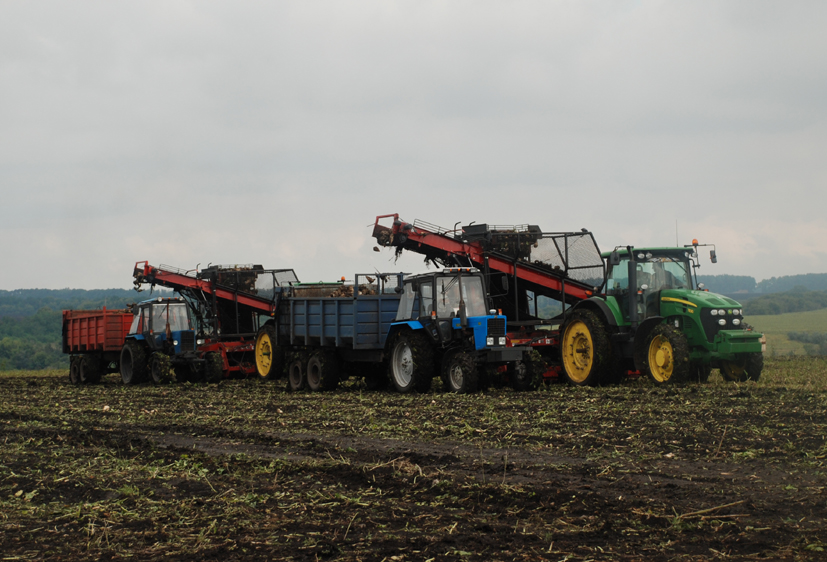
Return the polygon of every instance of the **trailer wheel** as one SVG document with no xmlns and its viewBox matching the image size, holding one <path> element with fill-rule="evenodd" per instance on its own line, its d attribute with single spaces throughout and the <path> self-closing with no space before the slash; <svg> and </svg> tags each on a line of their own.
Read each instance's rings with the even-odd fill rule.
<svg viewBox="0 0 827 562">
<path fill-rule="evenodd" d="M 76 385 L 80 384 L 79 365 L 79 357 L 73 356 L 70 357 L 69 376 L 69 380 L 72 385 Z"/>
<path fill-rule="evenodd" d="M 310 358 L 307 365 L 306 379 L 308 388 L 312 391 L 327 390 L 331 390 L 335 389 L 339 382 L 339 378 L 337 360 L 335 354 L 326 352 L 316 352 Z"/>
<path fill-rule="evenodd" d="M 100 382 L 102 375 L 102 367 L 100 358 L 93 355 L 83 355 L 79 362 L 79 372 L 81 384 L 92 384 Z"/>
<path fill-rule="evenodd" d="M 479 370 L 472 356 L 465 352 L 457 350 L 446 353 L 442 363 L 443 381 L 447 381 L 447 389 L 454 393 L 465 394 L 473 393 L 477 391 L 479 375 Z"/>
<path fill-rule="evenodd" d="M 169 356 L 161 352 L 154 352 L 150 358 L 149 365 L 149 369 L 152 381 L 156 384 L 167 383 L 172 381 L 172 371 Z"/>
<path fill-rule="evenodd" d="M 649 335 L 647 351 L 644 362 L 646 371 L 651 380 L 660 385 L 682 383 L 688 378 L 690 369 L 688 344 L 684 334 L 669 324 L 661 324 L 652 329 Z"/>
<path fill-rule="evenodd" d="M 581 386 L 585 385 L 594 386 L 600 383 L 603 372 L 611 362 L 611 346 L 607 331 L 597 314 L 589 310 L 576 310 L 570 316 L 562 328 L 561 351 L 564 374 L 570 384 Z"/>
<path fill-rule="evenodd" d="M 204 380 L 209 383 L 215 383 L 220 381 L 223 379 L 224 371 L 224 363 L 221 352 L 207 352 L 204 357 L 205 361 L 204 366 Z"/>
<path fill-rule="evenodd" d="M 288 389 L 293 392 L 302 390 L 305 385 L 305 378 L 304 365 L 302 359 L 295 359 L 288 367 Z"/>
<path fill-rule="evenodd" d="M 124 385 L 132 385 L 143 381 L 146 377 L 147 363 L 145 351 L 140 344 L 133 340 L 126 342 L 121 352 L 120 359 L 120 372 Z"/>
<path fill-rule="evenodd" d="M 258 377 L 261 381 L 279 379 L 283 372 L 285 359 L 284 354 L 284 350 L 277 345 L 276 333 L 273 326 L 265 326 L 259 333 L 256 340 L 255 349 L 256 366 Z"/>
<path fill-rule="evenodd" d="M 397 391 L 401 393 L 408 393 L 412 391 L 425 392 L 430 388 L 433 375 L 433 351 L 430 344 L 423 333 L 402 332 L 397 336 L 391 348 L 391 355 L 389 363 L 389 377 Z"/>
<path fill-rule="evenodd" d="M 746 380 L 759 381 L 763 367 L 763 353 L 746 353 L 734 361 L 721 361 L 720 367 L 720 371 L 725 381 L 745 382 Z"/>
</svg>

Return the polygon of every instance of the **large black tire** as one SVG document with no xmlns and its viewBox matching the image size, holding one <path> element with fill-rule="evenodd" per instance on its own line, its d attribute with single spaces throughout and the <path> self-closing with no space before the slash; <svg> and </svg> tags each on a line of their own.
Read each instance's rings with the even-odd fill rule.
<svg viewBox="0 0 827 562">
<path fill-rule="evenodd" d="M 763 368 L 763 354 L 759 352 L 742 354 L 736 361 L 720 361 L 720 371 L 724 380 L 728 381 L 743 382 L 750 380 L 755 381 L 759 381 Z"/>
<path fill-rule="evenodd" d="M 103 373 L 103 368 L 102 359 L 95 355 L 87 354 L 82 356 L 79 362 L 79 373 L 81 384 L 95 384 L 101 381 Z"/>
<path fill-rule="evenodd" d="M 130 340 L 125 343 L 122 349 L 120 357 L 120 373 L 124 384 L 129 385 L 138 384 L 146 379 L 147 371 L 147 360 L 145 351 L 141 345 L 136 341 Z"/>
<path fill-rule="evenodd" d="M 224 361 L 221 353 L 213 351 L 205 353 L 204 374 L 204 380 L 209 383 L 213 383 L 220 382 L 224 377 Z"/>
<path fill-rule="evenodd" d="M 447 382 L 446 390 L 460 394 L 469 394 L 477 391 L 479 379 L 479 369 L 471 355 L 460 350 L 448 351 L 444 356 L 442 364 L 442 379 Z"/>
<path fill-rule="evenodd" d="M 413 332 L 402 332 L 396 336 L 390 348 L 389 377 L 395 389 L 401 393 L 408 393 L 413 391 L 426 392 L 430 389 L 434 368 L 434 353 L 430 342 L 424 334 Z"/>
<path fill-rule="evenodd" d="M 156 352 L 151 355 L 149 362 L 149 371 L 151 380 L 155 384 L 159 384 L 168 383 L 172 381 L 173 376 L 170 358 L 169 356 L 162 352 Z"/>
<path fill-rule="evenodd" d="M 285 356 L 284 349 L 277 345 L 277 341 L 275 328 L 271 325 L 267 325 L 260 330 L 257 336 L 255 347 L 255 354 L 257 374 L 259 379 L 263 381 L 279 379 L 283 374 L 285 363 Z"/>
<path fill-rule="evenodd" d="M 295 392 L 303 389 L 306 384 L 306 379 L 303 359 L 295 359 L 288 365 L 288 377 L 287 386 L 288 390 Z"/>
<path fill-rule="evenodd" d="M 678 384 L 685 382 L 689 377 L 690 371 L 689 348 L 686 336 L 680 331 L 670 324 L 659 324 L 652 329 L 647 338 L 647 351 L 643 358 L 644 373 L 657 385 Z"/>
<path fill-rule="evenodd" d="M 339 376 L 338 361 L 335 353 L 324 351 L 316 351 L 310 358 L 307 364 L 306 378 L 308 388 L 312 391 L 326 391 L 335 389 L 339 382 Z"/>
<path fill-rule="evenodd" d="M 575 310 L 569 317 L 564 324 L 561 331 L 561 356 L 565 378 L 571 384 L 579 386 L 594 386 L 601 383 L 607 369 L 612 361 L 612 354 L 611 345 L 606 327 L 595 312 L 588 310 Z"/>
<path fill-rule="evenodd" d="M 508 368 L 509 382 L 514 390 L 520 392 L 537 390 L 543 381 L 543 375 L 546 370 L 546 365 L 538 351 L 532 350 L 528 353 L 524 354 L 524 359 L 518 362 L 509 364 Z"/>
<path fill-rule="evenodd" d="M 79 385 L 81 383 L 80 376 L 80 361 L 82 357 L 78 356 L 71 356 L 70 360 L 69 379 L 71 384 L 75 385 Z"/>
</svg>

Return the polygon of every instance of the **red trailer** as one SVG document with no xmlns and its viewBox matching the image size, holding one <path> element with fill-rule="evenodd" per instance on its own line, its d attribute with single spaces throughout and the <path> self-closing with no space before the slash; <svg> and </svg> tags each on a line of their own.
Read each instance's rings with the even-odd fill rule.
<svg viewBox="0 0 827 562">
<path fill-rule="evenodd" d="M 63 352 L 70 355 L 70 381 L 74 384 L 99 382 L 103 374 L 118 371 L 119 357 L 133 319 L 133 311 L 129 309 L 109 310 L 105 308 L 98 310 L 63 310 L 62 337 Z"/>
</svg>

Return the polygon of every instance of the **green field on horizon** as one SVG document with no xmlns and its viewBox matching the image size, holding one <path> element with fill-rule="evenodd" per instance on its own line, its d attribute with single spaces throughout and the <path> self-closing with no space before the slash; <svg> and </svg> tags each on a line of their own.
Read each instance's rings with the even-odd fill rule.
<svg viewBox="0 0 827 562">
<path fill-rule="evenodd" d="M 757 330 L 763 332 L 767 338 L 767 345 L 766 354 L 771 356 L 776 355 L 806 355 L 804 345 L 800 342 L 792 341 L 786 336 L 790 332 L 827 332 L 827 309 L 819 309 L 821 310 L 773 315 L 756 315 L 746 317 L 747 322 Z"/>
</svg>

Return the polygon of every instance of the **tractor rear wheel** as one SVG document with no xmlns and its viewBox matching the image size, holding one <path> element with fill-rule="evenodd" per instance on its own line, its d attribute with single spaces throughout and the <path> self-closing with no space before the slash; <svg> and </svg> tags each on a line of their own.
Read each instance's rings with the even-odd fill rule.
<svg viewBox="0 0 827 562">
<path fill-rule="evenodd" d="M 154 384 L 158 384 L 171 382 L 172 378 L 172 370 L 169 356 L 161 352 L 156 352 L 151 355 L 149 362 L 149 370 L 151 378 Z"/>
<path fill-rule="evenodd" d="M 455 393 L 464 394 L 468 394 L 476 392 L 478 384 L 479 370 L 471 355 L 460 350 L 448 351 L 444 356 L 442 365 L 443 377 L 443 381 L 447 381 L 447 390 Z"/>
<path fill-rule="evenodd" d="M 566 379 L 571 384 L 579 386 L 589 385 L 594 386 L 600 383 L 605 370 L 611 362 L 611 345 L 606 328 L 597 314 L 589 310 L 575 310 L 569 317 L 562 328 L 561 349 L 563 368 Z"/>
<path fill-rule="evenodd" d="M 288 367 L 288 389 L 291 391 L 299 391 L 303 389 L 306 381 L 305 377 L 304 362 L 300 359 L 294 359 Z"/>
<path fill-rule="evenodd" d="M 120 357 L 120 372 L 124 385 L 131 385 L 139 383 L 146 379 L 147 363 L 146 354 L 142 346 L 137 342 L 133 340 L 129 340 L 125 344 L 122 349 Z"/>
<path fill-rule="evenodd" d="M 658 385 L 667 384 L 678 384 L 686 381 L 689 375 L 690 368 L 688 343 L 684 334 L 669 324 L 659 324 L 649 333 L 647 352 L 644 360 L 645 370 L 649 377 Z"/>
<path fill-rule="evenodd" d="M 72 356 L 70 360 L 69 379 L 71 384 L 75 385 L 79 385 L 81 381 L 80 378 L 80 361 L 82 357 L 76 356 Z"/>
<path fill-rule="evenodd" d="M 263 381 L 268 380 L 272 380 L 280 378 L 283 372 L 285 360 L 284 349 L 278 348 L 275 327 L 267 325 L 259 333 L 256 340 L 255 349 L 255 356 L 258 378 Z"/>
<path fill-rule="evenodd" d="M 100 357 L 90 354 L 83 355 L 79 362 L 79 373 L 81 384 L 92 384 L 100 382 L 103 366 Z"/>
<path fill-rule="evenodd" d="M 750 380 L 757 382 L 760 378 L 763 367 L 763 353 L 746 353 L 734 361 L 721 361 L 720 367 L 720 371 L 725 381 L 744 382 Z"/>
<path fill-rule="evenodd" d="M 335 353 L 319 351 L 312 355 L 308 362 L 306 376 L 308 388 L 312 391 L 317 391 L 321 390 L 325 391 L 335 389 L 339 382 L 339 377 L 337 359 Z"/>
<path fill-rule="evenodd" d="M 205 353 L 204 376 L 205 382 L 212 383 L 220 382 L 223 378 L 224 372 L 224 362 L 221 352 L 216 352 L 214 351 Z"/>
<path fill-rule="evenodd" d="M 389 373 L 391 381 L 398 392 L 407 393 L 414 391 L 425 392 L 430 388 L 433 375 L 433 351 L 429 342 L 423 333 L 403 332 L 397 335 L 391 347 L 391 355 L 389 363 Z"/>
</svg>

